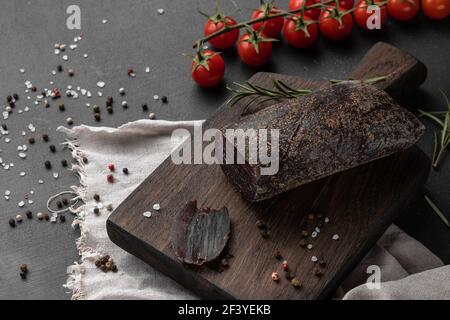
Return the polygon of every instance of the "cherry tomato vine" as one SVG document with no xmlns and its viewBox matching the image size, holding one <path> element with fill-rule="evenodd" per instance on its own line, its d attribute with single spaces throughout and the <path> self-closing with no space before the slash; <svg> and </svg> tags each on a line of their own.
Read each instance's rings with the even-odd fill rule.
<svg viewBox="0 0 450 320">
<path fill-rule="evenodd" d="M 250 20 L 238 22 L 230 16 L 222 13 L 217 5 L 215 14 L 209 15 L 201 12 L 207 19 L 204 26 L 204 37 L 196 41 L 193 46 L 196 51 L 191 67 L 192 78 L 201 86 L 207 87 L 214 86 L 221 82 L 224 75 L 225 65 L 220 53 L 203 47 L 208 41 L 215 49 L 228 50 L 236 45 L 239 56 L 243 62 L 253 67 L 259 67 L 269 62 L 272 54 L 272 42 L 278 40 L 282 35 L 287 43 L 297 48 L 305 48 L 315 44 L 319 34 L 334 41 L 339 41 L 350 36 L 354 24 L 366 30 L 371 31 L 369 25 L 377 21 L 379 28 L 383 28 L 389 16 L 397 20 L 404 21 L 410 20 L 417 16 L 421 5 L 424 14 L 427 18 L 438 20 L 447 18 L 450 14 L 450 0 L 355 0 L 325 0 L 290 0 L 288 10 L 283 10 L 276 5 L 274 0 L 268 2 L 260 0 L 260 6 L 253 11 Z M 379 13 L 378 20 L 374 20 L 374 13 Z M 240 29 L 245 29 L 244 33 L 240 36 Z"/>
</svg>

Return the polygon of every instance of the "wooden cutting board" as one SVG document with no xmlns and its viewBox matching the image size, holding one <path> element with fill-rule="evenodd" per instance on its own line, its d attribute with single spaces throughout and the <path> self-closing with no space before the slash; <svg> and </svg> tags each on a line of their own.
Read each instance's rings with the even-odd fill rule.
<svg viewBox="0 0 450 320">
<path fill-rule="evenodd" d="M 169 158 L 144 181 L 111 215 L 107 223 L 108 233 L 112 241 L 124 249 L 180 283 L 201 297 L 209 299 L 226 298 L 249 299 L 316 299 L 329 297 L 345 277 L 374 244 L 409 200 L 419 191 L 426 180 L 430 165 L 428 159 L 418 148 L 414 147 L 406 151 L 295 189 L 269 200 L 254 204 L 244 201 L 226 179 L 218 165 L 174 165 Z M 174 255 L 170 243 L 170 232 L 174 218 L 186 203 L 197 199 L 199 207 L 206 206 L 217 208 L 224 206 L 228 208 L 232 224 L 232 235 L 225 253 L 231 256 L 230 266 L 222 272 L 216 267 L 193 267 L 181 264 Z M 378 43 L 370 50 L 361 63 L 350 76 L 357 79 L 365 79 L 376 76 L 389 75 L 388 80 L 376 85 L 394 95 L 416 89 L 426 78 L 426 67 L 414 58 L 385 43 Z M 232 107 L 224 105 L 204 124 L 204 128 L 221 128 L 257 108 L 262 108 L 270 104 L 250 103 L 244 100 Z M 328 81 L 305 80 L 298 77 L 264 73 L 258 73 L 250 79 L 250 83 L 271 87 L 271 78 L 281 79 L 293 87 L 315 89 L 330 85 Z M 328 217 L 330 222 L 323 225 L 318 237 L 308 239 L 313 249 L 301 247 L 301 230 L 313 231 L 317 223 L 307 218 L 310 211 Z M 296 289 L 283 276 L 281 262 L 275 259 L 273 253 L 278 250 L 289 264 L 293 275 L 300 279 L 303 285 L 301 289 Z M 324 274 L 320 278 L 313 275 L 314 264 L 311 260 L 313 255 L 325 260 Z M 257 220 L 263 220 L 270 228 L 270 238 L 263 239 L 256 225 Z M 149 210 L 156 203 L 161 203 L 161 211 L 150 219 L 143 217 L 142 213 Z M 278 284 L 271 280 L 272 271 L 278 271 L 282 277 Z M 334 234 L 339 235 L 339 240 L 331 240 Z"/>
</svg>

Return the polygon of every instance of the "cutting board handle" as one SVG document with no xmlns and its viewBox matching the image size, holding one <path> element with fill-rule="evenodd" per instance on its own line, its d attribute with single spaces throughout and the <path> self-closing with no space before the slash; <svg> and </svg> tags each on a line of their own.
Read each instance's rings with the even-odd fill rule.
<svg viewBox="0 0 450 320">
<path fill-rule="evenodd" d="M 348 78 L 361 80 L 381 76 L 387 76 L 386 80 L 376 84 L 377 87 L 387 92 L 395 98 L 401 98 L 417 89 L 425 80 L 427 75 L 427 69 L 425 65 L 416 58 L 385 42 L 377 42 L 366 54 L 359 65 L 351 74 Z"/>
</svg>

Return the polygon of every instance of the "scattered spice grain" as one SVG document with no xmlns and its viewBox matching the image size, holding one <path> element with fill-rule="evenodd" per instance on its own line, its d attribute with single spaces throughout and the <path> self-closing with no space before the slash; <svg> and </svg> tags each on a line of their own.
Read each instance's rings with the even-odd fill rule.
<svg viewBox="0 0 450 320">
<path fill-rule="evenodd" d="M 271 278 L 274 282 L 278 282 L 280 280 L 280 276 L 278 272 L 273 272 L 272 271 Z"/>
<path fill-rule="evenodd" d="M 297 278 L 293 278 L 291 281 L 292 286 L 293 286 L 298 289 L 298 287 L 299 289 L 302 285 L 299 279 Z"/>
<path fill-rule="evenodd" d="M 10 226 L 14 228 L 16 225 L 16 223 L 14 219 L 9 219 L 9 221 L 8 222 Z"/>
</svg>

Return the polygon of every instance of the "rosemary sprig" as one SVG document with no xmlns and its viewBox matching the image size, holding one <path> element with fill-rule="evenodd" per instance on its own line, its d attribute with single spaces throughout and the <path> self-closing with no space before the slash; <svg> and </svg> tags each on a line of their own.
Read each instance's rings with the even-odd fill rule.
<svg viewBox="0 0 450 320">
<path fill-rule="evenodd" d="M 444 156 L 447 149 L 450 145 L 450 103 L 448 98 L 445 93 L 441 91 L 447 105 L 447 111 L 429 112 L 424 111 L 419 109 L 420 114 L 427 117 L 432 120 L 442 128 L 439 134 L 437 129 L 434 132 L 434 145 L 432 161 L 432 165 L 434 169 L 437 169 Z"/>
<path fill-rule="evenodd" d="M 255 98 L 260 97 L 267 97 L 264 101 L 271 100 L 290 99 L 310 94 L 314 90 L 306 89 L 299 89 L 291 87 L 281 80 L 276 79 L 272 79 L 274 89 L 266 88 L 246 82 L 243 84 L 233 82 L 234 87 L 228 86 L 226 88 L 234 94 L 232 96 L 226 103 L 230 105 L 234 105 L 244 98 L 254 96 Z M 364 83 L 373 84 L 386 80 L 387 76 L 381 76 L 363 80 Z M 329 80 L 334 85 L 347 80 Z"/>
<path fill-rule="evenodd" d="M 434 211 L 448 228 L 450 228 L 450 223 L 449 221 L 443 213 L 431 199 L 426 195 L 424 195 L 425 198 L 427 202 Z"/>
</svg>

